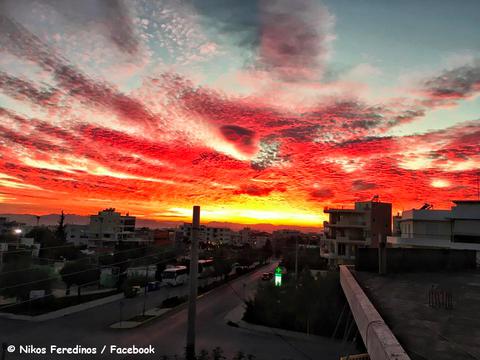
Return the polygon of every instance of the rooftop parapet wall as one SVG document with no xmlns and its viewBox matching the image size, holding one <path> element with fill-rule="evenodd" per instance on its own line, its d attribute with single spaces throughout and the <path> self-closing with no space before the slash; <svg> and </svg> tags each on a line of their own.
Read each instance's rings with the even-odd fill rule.
<svg viewBox="0 0 480 360">
<path fill-rule="evenodd" d="M 396 273 L 430 271 L 461 271 L 476 269 L 476 251 L 470 250 L 438 249 L 414 248 L 392 248 L 388 247 L 386 252 L 387 270 L 388 273 Z M 374 248 L 358 248 L 356 256 L 355 269 L 358 271 L 378 271 L 378 249 Z"/>
<path fill-rule="evenodd" d="M 370 357 L 373 360 L 409 360 L 410 358 L 400 344 L 359 285 L 347 266 L 340 266 L 340 281 L 354 318 Z"/>
</svg>

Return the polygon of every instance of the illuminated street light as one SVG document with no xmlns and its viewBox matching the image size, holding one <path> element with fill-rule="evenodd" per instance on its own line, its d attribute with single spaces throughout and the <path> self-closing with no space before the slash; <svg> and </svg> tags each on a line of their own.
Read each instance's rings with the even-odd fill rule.
<svg viewBox="0 0 480 360">
<path fill-rule="evenodd" d="M 22 230 L 17 228 L 16 230 L 15 228 L 13 232 L 17 235 L 21 234 L 22 232 Z"/>
<path fill-rule="evenodd" d="M 281 286 L 282 282 L 282 271 L 280 267 L 277 267 L 275 270 L 275 279 L 274 277 L 275 282 L 275 286 Z"/>
</svg>

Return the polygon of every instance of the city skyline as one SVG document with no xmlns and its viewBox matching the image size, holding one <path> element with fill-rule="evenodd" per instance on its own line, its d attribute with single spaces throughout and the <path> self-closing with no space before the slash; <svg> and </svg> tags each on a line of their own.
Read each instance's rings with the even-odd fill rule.
<svg viewBox="0 0 480 360">
<path fill-rule="evenodd" d="M 478 17 L 480 6 L 477 1 L 465 1 L 461 7 L 450 1 L 357 2 L 339 1 L 263 1 L 133 1 L 125 2 L 75 1 L 16 2 L 7 0 L 0 3 L 0 213 L 50 214 L 61 210 L 86 216 L 107 205 L 136 216 L 165 221 L 186 221 L 191 215 L 191 205 L 202 205 L 202 221 L 319 226 L 326 218 L 322 208 L 347 206 L 379 195 L 380 201 L 393 202 L 393 212 L 417 208 L 427 201 L 437 208 L 449 208 L 454 199 L 477 199 L 480 162 L 480 57 Z M 462 18 L 462 23 L 449 21 L 452 17 Z"/>
</svg>

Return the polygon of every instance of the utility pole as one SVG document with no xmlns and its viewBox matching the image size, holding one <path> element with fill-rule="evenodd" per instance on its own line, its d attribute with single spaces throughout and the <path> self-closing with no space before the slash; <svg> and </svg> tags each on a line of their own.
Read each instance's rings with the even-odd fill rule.
<svg viewBox="0 0 480 360">
<path fill-rule="evenodd" d="M 295 281 L 297 287 L 298 279 L 298 236 L 296 237 L 295 250 Z"/>
<path fill-rule="evenodd" d="M 145 316 L 146 308 L 146 302 L 148 290 L 148 277 L 149 265 L 147 265 L 146 268 L 145 279 L 144 296 L 143 307 L 142 316 Z"/>
<path fill-rule="evenodd" d="M 196 309 L 196 302 L 198 290 L 197 288 L 198 276 L 198 234 L 200 226 L 200 206 L 193 206 L 192 233 L 190 259 L 190 275 L 189 273 L 190 288 L 188 314 L 188 328 L 187 332 L 186 355 L 187 360 L 195 360 L 195 331 Z"/>
</svg>

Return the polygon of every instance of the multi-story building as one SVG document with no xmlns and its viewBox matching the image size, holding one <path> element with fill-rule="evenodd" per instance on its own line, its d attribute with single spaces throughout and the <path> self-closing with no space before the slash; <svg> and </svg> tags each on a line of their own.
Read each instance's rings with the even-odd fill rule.
<svg viewBox="0 0 480 360">
<path fill-rule="evenodd" d="M 66 241 L 70 243 L 73 243 L 75 246 L 88 245 L 88 235 L 89 227 L 88 225 L 68 224 L 66 226 L 65 224 Z"/>
<path fill-rule="evenodd" d="M 459 249 L 480 251 L 480 200 L 454 200 L 454 206 L 449 210 L 434 210 L 428 207 L 420 209 L 413 209 L 403 212 L 400 219 L 398 220 L 400 231 L 401 232 L 387 238 L 387 243 L 393 247 L 426 247 Z"/>
<path fill-rule="evenodd" d="M 216 227 L 208 227 L 208 226 L 204 228 L 205 234 L 205 241 L 210 242 L 218 244 L 230 244 L 232 241 L 232 236 L 233 232 L 230 228 Z"/>
<path fill-rule="evenodd" d="M 329 214 L 329 221 L 324 223 L 324 230 L 325 234 L 324 245 L 321 249 L 321 256 L 329 260 L 330 265 L 350 264 L 354 262 L 357 247 L 378 247 L 379 240 L 385 241 L 387 236 L 391 235 L 392 227 L 392 207 L 391 203 L 385 203 L 377 201 L 370 201 L 366 202 L 356 202 L 354 208 L 347 209 L 341 208 L 325 208 L 324 212 Z"/>
<path fill-rule="evenodd" d="M 231 229 L 227 228 L 219 227 L 209 227 L 204 225 L 200 225 L 198 234 L 200 242 L 207 242 L 217 244 L 228 244 L 232 243 L 232 237 L 234 237 L 234 233 Z M 185 239 L 191 239 L 192 233 L 192 223 L 185 223 L 179 227 L 179 230 L 183 232 Z"/>
<path fill-rule="evenodd" d="M 135 225 L 136 219 L 134 216 L 122 215 L 113 208 L 107 208 L 90 217 L 90 223 L 88 226 L 88 243 L 89 247 L 102 248 L 112 248 L 120 242 L 126 242 L 147 243 L 151 241 L 147 240 L 141 239 L 135 236 Z"/>
<path fill-rule="evenodd" d="M 190 241 L 192 237 L 192 224 L 190 223 L 183 223 L 185 224 L 179 226 L 178 229 L 183 235 L 183 239 L 187 241 Z M 205 230 L 205 225 L 200 225 L 200 227 L 197 235 L 199 238 L 199 242 L 204 242 L 205 240 L 205 233 L 204 228 Z"/>
</svg>

